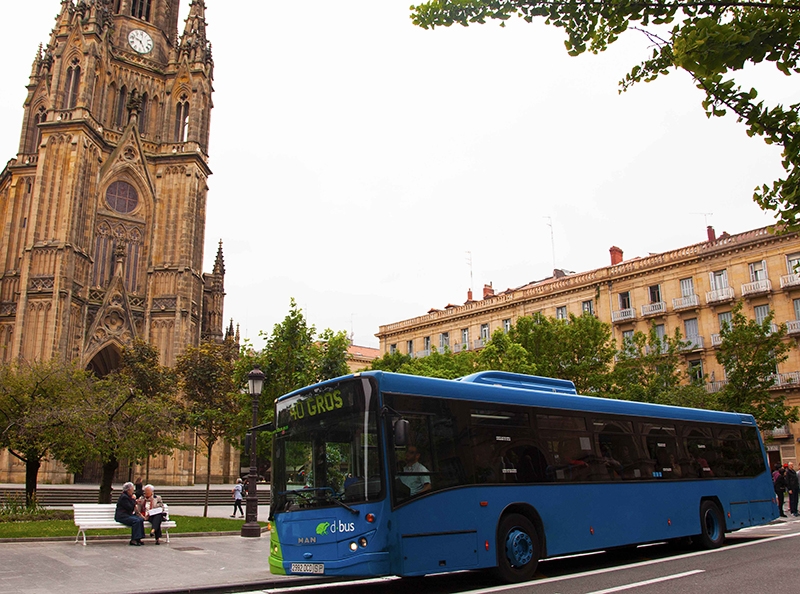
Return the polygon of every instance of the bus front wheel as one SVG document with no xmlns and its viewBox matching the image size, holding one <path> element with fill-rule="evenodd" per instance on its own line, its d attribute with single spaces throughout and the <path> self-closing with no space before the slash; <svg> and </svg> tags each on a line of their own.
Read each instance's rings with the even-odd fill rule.
<svg viewBox="0 0 800 594">
<path fill-rule="evenodd" d="M 496 573 L 503 582 L 520 582 L 532 579 L 535 573 L 540 556 L 540 544 L 538 535 L 534 526 L 530 520 L 521 514 L 508 514 L 502 518 L 497 532 L 498 563 Z"/>
<path fill-rule="evenodd" d="M 700 507 L 701 532 L 698 539 L 699 543 L 702 548 L 709 549 L 718 548 L 724 543 L 725 535 L 725 523 L 724 518 L 720 509 L 716 504 L 710 501 L 703 501 Z"/>
</svg>

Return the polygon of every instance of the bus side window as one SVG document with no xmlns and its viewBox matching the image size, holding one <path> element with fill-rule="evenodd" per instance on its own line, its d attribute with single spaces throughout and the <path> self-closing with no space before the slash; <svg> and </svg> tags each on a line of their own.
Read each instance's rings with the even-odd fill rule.
<svg viewBox="0 0 800 594">
<path fill-rule="evenodd" d="M 602 463 L 607 477 L 603 480 L 624 480 L 637 479 L 642 477 L 639 448 L 637 448 L 633 433 L 633 424 L 628 421 L 609 421 L 598 419 L 593 423 L 597 438 Z"/>
</svg>

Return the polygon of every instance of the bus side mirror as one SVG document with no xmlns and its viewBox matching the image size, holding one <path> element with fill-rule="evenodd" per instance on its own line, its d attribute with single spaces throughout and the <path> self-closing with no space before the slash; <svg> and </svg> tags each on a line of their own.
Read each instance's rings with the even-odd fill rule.
<svg viewBox="0 0 800 594">
<path fill-rule="evenodd" d="M 398 419 L 394 425 L 394 441 L 396 446 L 406 446 L 408 442 L 409 422 L 405 419 Z"/>
</svg>

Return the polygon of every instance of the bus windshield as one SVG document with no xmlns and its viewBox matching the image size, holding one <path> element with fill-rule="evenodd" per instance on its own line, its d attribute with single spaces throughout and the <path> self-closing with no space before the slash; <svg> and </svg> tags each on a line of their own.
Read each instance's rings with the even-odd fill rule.
<svg viewBox="0 0 800 594">
<path fill-rule="evenodd" d="M 272 512 L 278 513 L 300 509 L 341 505 L 349 508 L 351 504 L 377 500 L 383 496 L 384 488 L 378 451 L 377 416 L 377 398 L 368 379 L 353 379 L 331 384 L 327 384 L 278 402 L 276 410 L 278 430 L 274 443 L 273 492 Z"/>
</svg>

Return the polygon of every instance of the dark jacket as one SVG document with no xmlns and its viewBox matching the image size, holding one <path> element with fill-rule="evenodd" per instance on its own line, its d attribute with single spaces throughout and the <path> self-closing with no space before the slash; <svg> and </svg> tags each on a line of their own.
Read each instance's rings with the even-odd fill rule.
<svg viewBox="0 0 800 594">
<path fill-rule="evenodd" d="M 786 481 L 785 477 L 783 473 L 779 474 L 774 483 L 774 489 L 776 494 L 780 494 L 785 492 L 786 488 Z"/>
<path fill-rule="evenodd" d="M 787 468 L 785 475 L 786 485 L 787 489 L 794 491 L 800 489 L 800 477 L 799 479 L 797 473 L 795 470 Z"/>
<path fill-rule="evenodd" d="M 136 505 L 136 500 L 132 498 L 127 494 L 123 492 L 120 496 L 117 502 L 115 512 L 115 520 L 120 522 L 120 519 L 126 518 L 132 515 L 135 515 Z"/>
</svg>

